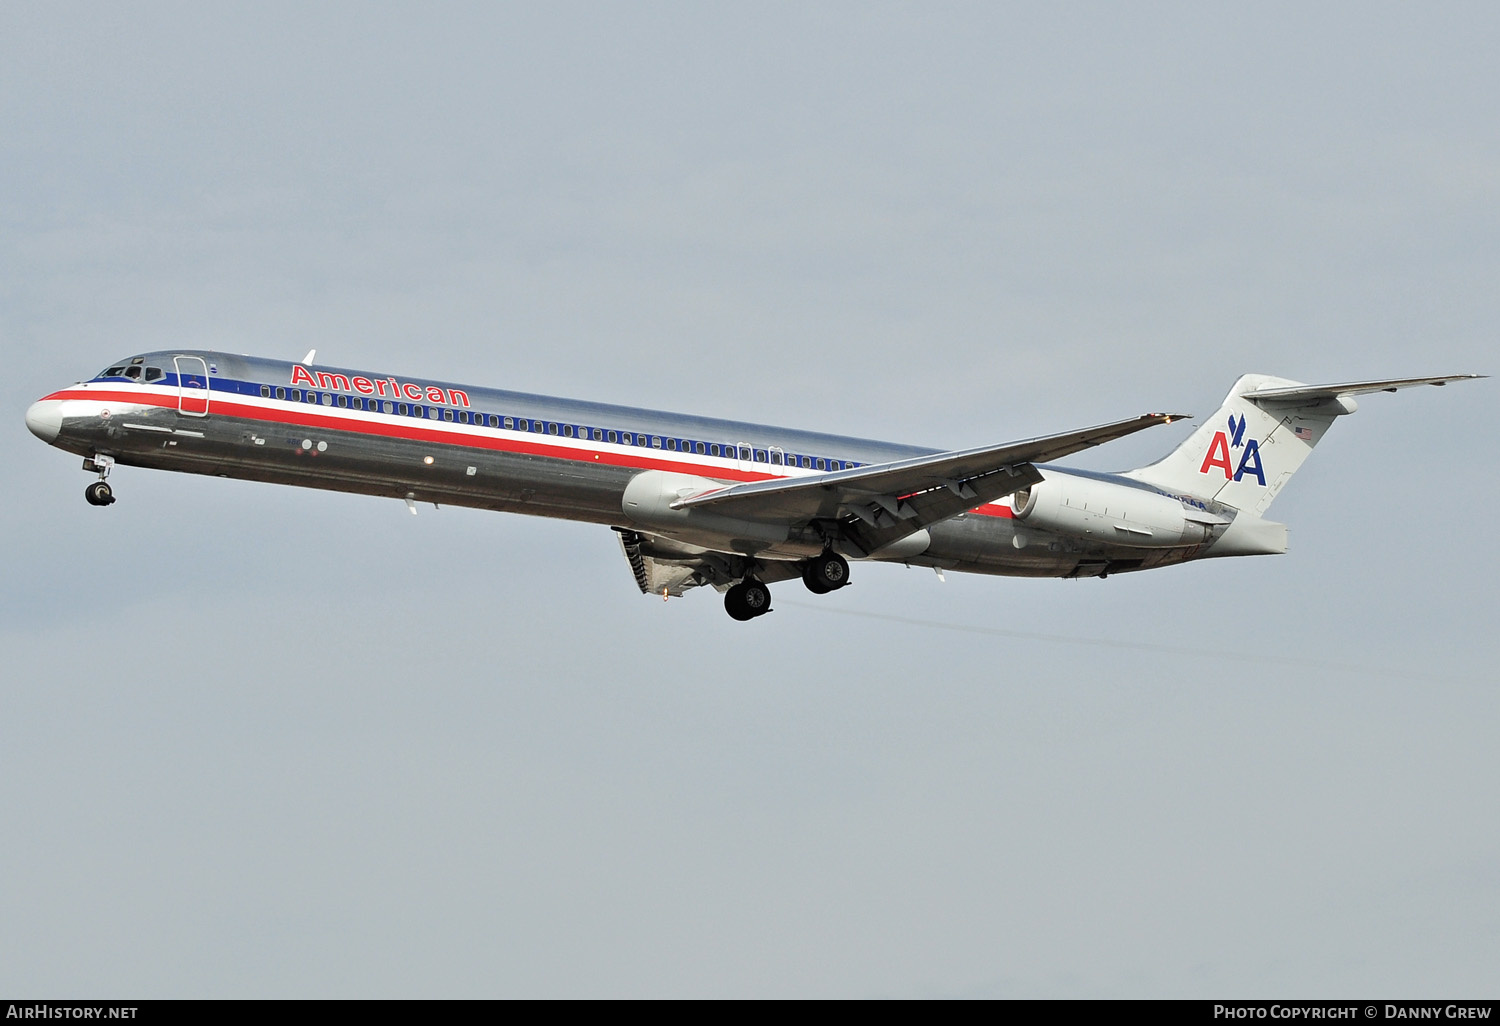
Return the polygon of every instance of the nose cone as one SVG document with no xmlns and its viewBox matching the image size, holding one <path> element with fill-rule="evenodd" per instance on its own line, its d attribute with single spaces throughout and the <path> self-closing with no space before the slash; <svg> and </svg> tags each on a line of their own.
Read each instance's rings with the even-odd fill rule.
<svg viewBox="0 0 1500 1026">
<path fill-rule="evenodd" d="M 32 404 L 26 414 L 26 424 L 29 430 L 39 438 L 48 443 L 54 442 L 61 432 L 62 424 L 61 402 L 57 400 L 42 400 Z"/>
</svg>

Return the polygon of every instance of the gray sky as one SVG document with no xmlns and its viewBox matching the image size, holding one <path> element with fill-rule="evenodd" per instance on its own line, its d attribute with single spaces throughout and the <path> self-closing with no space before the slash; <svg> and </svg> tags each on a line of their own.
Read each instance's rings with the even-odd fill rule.
<svg viewBox="0 0 1500 1026">
<path fill-rule="evenodd" d="M 781 584 L 770 618 L 736 625 L 711 593 L 665 604 L 641 597 L 607 529 L 287 489 L 124 468 L 107 511 L 86 506 L 77 461 L 32 439 L 21 420 L 30 401 L 134 351 L 189 345 L 345 365 L 959 448 L 1168 408 L 1207 415 L 1245 370 L 1311 380 L 1495 370 L 1500 300 L 1500 17 L 1492 5 L 704 5 L 5 5 L 0 7 L 0 336 L 6 367 L 0 697 L 0 993 L 87 996 L 891 995 L 1288 997 L 1493 995 L 1500 956 L 1500 847 L 1495 553 L 1485 525 L 1500 502 L 1488 439 L 1493 382 L 1372 397 L 1326 441 L 1271 512 L 1291 525 L 1291 553 L 1084 582 L 1005 580 L 856 565 L 853 588 L 821 599 Z M 1169 426 L 1073 459 L 1114 470 L 1150 461 L 1191 430 Z"/>
</svg>

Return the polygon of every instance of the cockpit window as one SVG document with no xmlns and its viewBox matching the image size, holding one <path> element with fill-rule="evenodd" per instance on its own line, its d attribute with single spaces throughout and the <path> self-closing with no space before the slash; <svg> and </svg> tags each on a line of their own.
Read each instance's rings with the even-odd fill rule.
<svg viewBox="0 0 1500 1026">
<path fill-rule="evenodd" d="M 161 368 L 149 366 L 145 368 L 144 381 L 149 382 L 155 381 L 164 377 L 164 372 Z"/>
<path fill-rule="evenodd" d="M 126 368 L 125 371 L 125 376 L 131 379 L 139 379 L 142 374 L 142 367 L 133 365 Z"/>
<path fill-rule="evenodd" d="M 109 368 L 100 374 L 101 377 L 118 377 L 123 376 L 124 366 L 120 365 Z"/>
</svg>

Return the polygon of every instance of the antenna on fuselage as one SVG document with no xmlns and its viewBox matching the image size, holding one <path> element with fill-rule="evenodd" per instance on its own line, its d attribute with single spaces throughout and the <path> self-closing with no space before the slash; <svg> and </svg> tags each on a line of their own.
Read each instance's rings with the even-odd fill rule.
<svg viewBox="0 0 1500 1026">
<path fill-rule="evenodd" d="M 304 365 L 311 365 L 316 355 L 316 348 L 309 350 L 306 356 L 300 362 Z"/>
</svg>

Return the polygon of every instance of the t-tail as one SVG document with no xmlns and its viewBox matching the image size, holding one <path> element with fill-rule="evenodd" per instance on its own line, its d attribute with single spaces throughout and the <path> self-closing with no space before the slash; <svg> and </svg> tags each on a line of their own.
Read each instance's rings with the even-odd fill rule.
<svg viewBox="0 0 1500 1026">
<path fill-rule="evenodd" d="M 1286 547 L 1286 526 L 1262 519 L 1264 513 L 1338 417 L 1357 411 L 1355 395 L 1478 378 L 1484 375 L 1462 375 L 1310 385 L 1268 375 L 1246 374 L 1235 383 L 1218 412 L 1206 420 L 1183 444 L 1159 462 L 1125 475 L 1170 493 L 1231 507 L 1238 515 L 1206 555 L 1233 555 L 1282 552 Z"/>
</svg>

